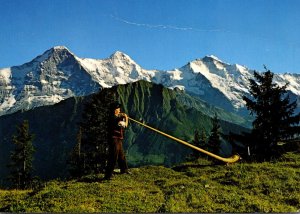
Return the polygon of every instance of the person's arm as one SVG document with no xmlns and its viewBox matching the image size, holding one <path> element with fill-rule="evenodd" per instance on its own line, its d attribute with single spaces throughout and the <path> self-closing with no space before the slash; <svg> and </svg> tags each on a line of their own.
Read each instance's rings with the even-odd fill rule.
<svg viewBox="0 0 300 214">
<path fill-rule="evenodd" d="M 128 118 L 127 114 L 123 113 L 121 113 L 118 115 L 125 118 L 125 121 L 121 121 L 118 123 L 123 124 L 121 125 L 125 128 L 127 128 L 128 124 Z"/>
<path fill-rule="evenodd" d="M 124 113 L 125 115 L 125 126 L 127 129 L 128 125 L 128 115 Z"/>
</svg>

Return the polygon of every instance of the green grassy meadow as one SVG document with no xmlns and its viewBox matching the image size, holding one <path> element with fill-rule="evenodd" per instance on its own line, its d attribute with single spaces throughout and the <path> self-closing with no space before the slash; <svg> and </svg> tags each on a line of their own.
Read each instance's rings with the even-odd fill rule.
<svg viewBox="0 0 300 214">
<path fill-rule="evenodd" d="M 0 190 L 0 212 L 296 212 L 300 210 L 300 154 L 289 153 L 277 161 L 260 163 L 245 163 L 241 162 L 231 165 L 216 165 L 205 159 L 189 162 L 170 168 L 159 166 L 149 166 L 131 169 L 132 175 L 123 175 L 116 173 L 111 181 L 102 181 L 103 174 L 84 177 L 78 180 L 69 180 L 65 181 L 55 180 L 43 183 L 37 188 L 30 190 Z"/>
</svg>

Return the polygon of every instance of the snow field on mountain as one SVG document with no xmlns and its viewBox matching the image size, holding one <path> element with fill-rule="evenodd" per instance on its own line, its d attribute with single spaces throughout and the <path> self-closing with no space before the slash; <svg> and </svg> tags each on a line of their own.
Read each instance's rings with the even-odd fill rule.
<svg viewBox="0 0 300 214">
<path fill-rule="evenodd" d="M 115 85 L 130 83 L 140 80 L 144 80 L 164 85 L 166 87 L 173 89 L 177 88 L 197 96 L 208 102 L 212 101 L 212 96 L 216 96 L 217 102 L 222 109 L 222 104 L 230 103 L 236 109 L 244 108 L 245 104 L 242 98 L 245 95 L 249 94 L 249 79 L 253 78 L 253 71 L 241 65 L 226 63 L 214 56 L 206 56 L 201 59 L 197 59 L 188 63 L 183 67 L 165 71 L 159 70 L 147 70 L 142 68 L 127 55 L 119 51 L 116 52 L 106 59 L 100 59 L 80 58 L 71 52 L 64 46 L 58 46 L 48 50 L 28 63 L 22 65 L 9 68 L 0 69 L 0 115 L 14 112 L 23 108 L 30 109 L 38 106 L 51 105 L 73 96 L 84 96 L 96 92 L 101 88 L 109 88 Z M 278 85 L 282 86 L 289 82 L 288 90 L 297 96 L 300 96 L 300 75 L 294 74 L 274 74 L 274 80 Z"/>
</svg>

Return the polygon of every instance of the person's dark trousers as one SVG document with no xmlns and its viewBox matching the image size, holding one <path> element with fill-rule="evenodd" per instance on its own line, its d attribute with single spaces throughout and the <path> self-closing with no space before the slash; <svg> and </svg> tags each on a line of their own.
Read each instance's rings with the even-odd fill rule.
<svg viewBox="0 0 300 214">
<path fill-rule="evenodd" d="M 122 143 L 122 139 L 117 138 L 113 138 L 111 145 L 110 143 L 109 152 L 109 156 L 108 163 L 105 174 L 105 178 L 109 179 L 111 177 L 116 164 L 118 161 L 119 168 L 120 166 L 121 173 L 124 173 L 128 171 L 128 168 L 126 158 L 123 149 Z"/>
</svg>

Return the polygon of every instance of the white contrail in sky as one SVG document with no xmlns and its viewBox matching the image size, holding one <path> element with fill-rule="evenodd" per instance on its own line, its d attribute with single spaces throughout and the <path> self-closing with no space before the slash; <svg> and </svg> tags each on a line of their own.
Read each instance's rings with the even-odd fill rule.
<svg viewBox="0 0 300 214">
<path fill-rule="evenodd" d="M 156 25 L 143 23 L 139 23 L 133 22 L 123 19 L 120 18 L 112 15 L 110 15 L 110 17 L 120 22 L 122 22 L 126 24 L 132 25 L 140 27 L 152 28 L 165 29 L 179 30 L 184 31 L 191 31 L 208 32 L 219 32 L 224 30 L 218 29 L 201 29 L 190 27 L 181 27 L 169 25 Z"/>
<path fill-rule="evenodd" d="M 158 24 L 157 25 L 145 23 L 140 23 L 129 21 L 125 19 L 123 19 L 111 14 L 112 15 L 106 15 L 113 19 L 119 22 L 130 25 L 140 27 L 156 29 L 168 29 L 182 31 L 202 32 L 211 33 L 215 32 L 219 32 L 226 33 L 232 36 L 243 37 L 247 36 L 248 37 L 253 37 L 257 39 L 259 39 L 263 41 L 267 41 L 271 40 L 269 38 L 264 36 L 260 36 L 256 34 L 250 34 L 239 32 L 235 32 L 231 30 L 227 29 L 220 29 L 216 28 L 208 29 L 203 29 L 191 27 L 182 27 L 170 25 L 166 25 Z M 292 41 L 287 41 L 288 46 L 293 46 L 293 48 L 295 48 L 294 46 L 300 47 L 299 43 L 291 42 Z M 274 42 L 281 43 L 283 42 L 274 40 Z"/>
</svg>

